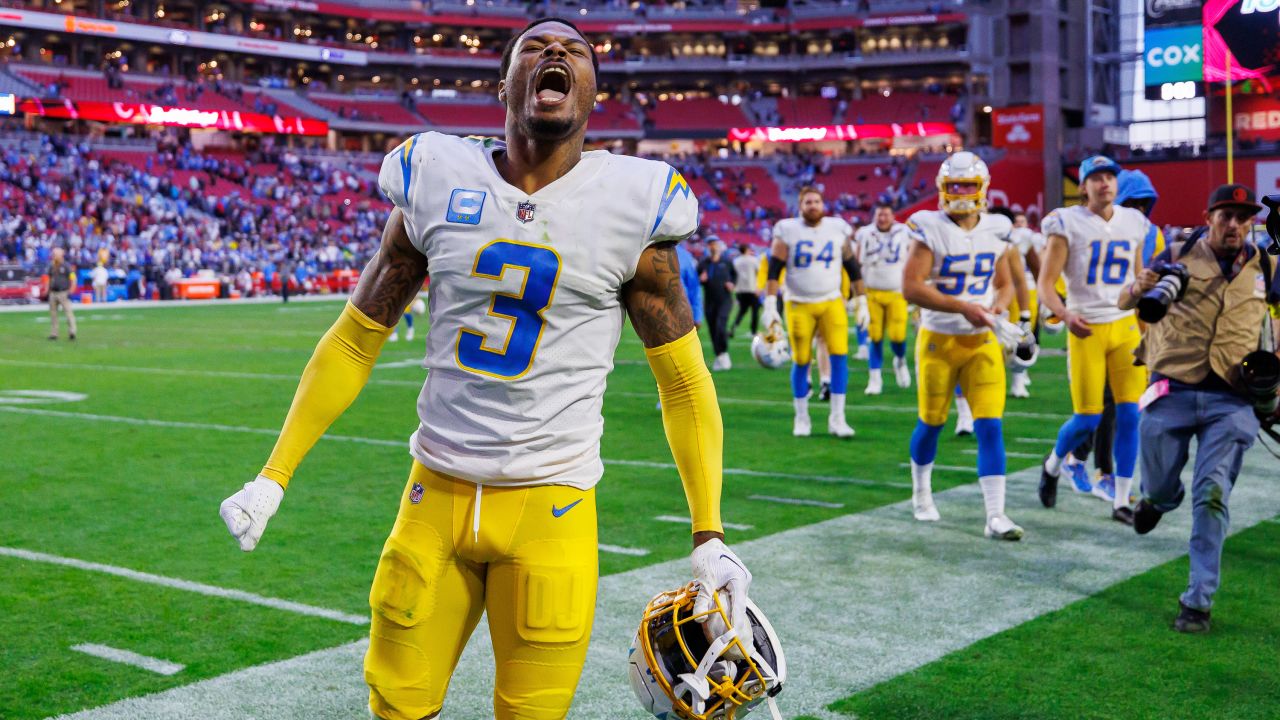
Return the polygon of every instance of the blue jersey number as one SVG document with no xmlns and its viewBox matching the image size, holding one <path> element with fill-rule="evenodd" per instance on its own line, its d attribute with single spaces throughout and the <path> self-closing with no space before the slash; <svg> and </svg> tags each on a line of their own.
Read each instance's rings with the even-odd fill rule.
<svg viewBox="0 0 1280 720">
<path fill-rule="evenodd" d="M 1097 285 L 1099 278 L 1099 268 L 1101 264 L 1101 280 L 1103 284 L 1110 285 L 1123 284 L 1128 276 L 1130 264 L 1128 254 L 1130 250 L 1130 240 L 1114 240 L 1106 243 L 1104 252 L 1104 241 L 1096 240 L 1090 243 L 1091 251 L 1087 279 L 1089 285 Z"/>
<path fill-rule="evenodd" d="M 970 273 L 963 269 L 953 268 L 952 265 L 967 262 L 970 258 L 969 254 L 944 256 L 939 272 L 939 280 L 935 284 L 936 289 L 946 295 L 958 295 L 966 291 L 974 295 L 981 295 L 986 292 L 995 270 L 996 257 L 995 253 L 981 253 L 973 256 L 974 264 L 973 269 Z M 966 281 L 971 277 L 975 280 L 966 287 Z"/>
<path fill-rule="evenodd" d="M 518 294 L 493 292 L 487 315 L 511 320 L 511 326 L 499 350 L 485 348 L 487 336 L 479 331 L 462 329 L 457 340 L 456 359 L 461 368 L 504 379 L 515 379 L 529 371 L 546 322 L 541 314 L 550 306 L 557 283 L 561 265 L 559 255 L 551 248 L 523 244 L 507 240 L 497 240 L 480 249 L 471 276 L 499 281 L 509 267 L 526 271 L 525 281 Z"/>
<path fill-rule="evenodd" d="M 828 242 L 815 257 L 811 250 L 814 243 L 808 240 L 803 240 L 796 243 L 795 249 L 794 266 L 798 268 L 805 268 L 809 266 L 816 260 L 824 263 L 825 268 L 830 268 L 831 264 L 834 259 L 834 250 L 832 242 Z"/>
</svg>

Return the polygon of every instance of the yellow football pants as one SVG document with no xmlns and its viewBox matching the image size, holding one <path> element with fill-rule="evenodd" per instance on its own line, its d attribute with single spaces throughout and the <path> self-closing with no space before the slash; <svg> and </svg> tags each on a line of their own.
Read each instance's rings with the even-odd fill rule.
<svg viewBox="0 0 1280 720">
<path fill-rule="evenodd" d="M 787 329 L 790 341 L 793 362 L 798 365 L 807 365 L 811 362 L 812 346 L 815 331 L 819 331 L 831 355 L 848 355 L 848 317 L 844 303 L 838 299 L 818 303 L 795 303 L 788 301 L 785 307 Z"/>
<path fill-rule="evenodd" d="M 1136 403 L 1145 389 L 1147 377 L 1144 367 L 1133 365 L 1133 353 L 1140 341 L 1140 333 L 1135 315 L 1111 322 L 1091 325 L 1092 334 L 1084 339 L 1068 333 L 1068 370 L 1073 408 L 1075 414 L 1100 414 L 1104 408 L 1104 389 L 1109 384 L 1116 403 Z"/>
<path fill-rule="evenodd" d="M 887 329 L 888 339 L 892 342 L 904 342 L 907 334 L 907 303 L 902 293 L 897 291 L 868 289 L 867 292 L 870 321 L 868 332 L 870 341 L 878 343 L 883 340 Z"/>
<path fill-rule="evenodd" d="M 1028 289 L 1032 328 L 1036 327 L 1039 317 L 1038 291 L 1035 287 L 1034 283 L 1030 283 Z M 1020 308 L 1016 296 L 1011 302 L 1009 308 L 1009 320 L 1017 324 L 1020 318 Z"/>
<path fill-rule="evenodd" d="M 496 662 L 494 713 L 499 720 L 560 720 L 567 714 L 585 659 L 594 612 L 598 572 L 595 490 L 584 491 L 568 486 L 482 487 L 431 471 L 415 462 L 391 533 L 381 555 L 370 594 L 372 621 L 364 671 L 373 714 L 385 720 L 416 720 L 440 711 L 455 664 L 484 610 L 487 614 Z"/>
<path fill-rule="evenodd" d="M 970 406 L 975 419 L 1002 417 L 1006 399 L 1004 353 L 991 332 L 978 335 L 949 335 L 921 329 L 916 341 L 917 393 L 919 418 L 928 425 L 941 425 L 945 423 L 957 382 Z"/>
</svg>

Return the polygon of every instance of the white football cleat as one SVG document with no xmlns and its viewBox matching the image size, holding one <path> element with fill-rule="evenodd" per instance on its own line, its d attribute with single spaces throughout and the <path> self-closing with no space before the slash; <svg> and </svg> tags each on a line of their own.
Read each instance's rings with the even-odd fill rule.
<svg viewBox="0 0 1280 720">
<path fill-rule="evenodd" d="M 923 500 L 919 499 L 913 495 L 912 502 L 914 516 L 916 520 L 924 522 L 936 522 L 940 520 L 940 515 L 931 497 L 924 498 Z"/>
<path fill-rule="evenodd" d="M 1027 386 L 1028 384 L 1027 380 L 1028 376 L 1025 372 L 1013 373 L 1010 391 L 1011 396 L 1017 398 L 1029 398 L 1030 396 Z"/>
<path fill-rule="evenodd" d="M 389 342 L 397 342 L 399 339 L 399 335 L 398 331 L 391 333 L 388 339 Z"/>
<path fill-rule="evenodd" d="M 1015 524 L 1005 514 L 997 514 L 988 518 L 984 532 L 985 537 L 993 539 L 1012 541 L 1019 541 L 1024 535 L 1023 529 Z"/>
<path fill-rule="evenodd" d="M 869 359 L 869 347 L 866 345 L 859 345 L 854 357 L 855 360 L 864 361 Z"/>
<path fill-rule="evenodd" d="M 414 328 L 411 327 L 407 329 L 405 336 L 406 341 L 413 341 L 415 334 Z"/>
<path fill-rule="evenodd" d="M 718 354 L 713 362 L 712 369 L 714 371 L 723 371 L 731 369 L 732 365 L 730 357 L 727 352 Z"/>
<path fill-rule="evenodd" d="M 828 432 L 832 435 L 839 438 L 850 438 L 855 435 L 855 431 L 847 422 L 843 417 L 829 417 L 828 422 Z"/>
<path fill-rule="evenodd" d="M 869 378 L 864 394 L 870 396 L 882 394 L 882 379 L 879 373 L 873 371 Z"/>
<path fill-rule="evenodd" d="M 900 358 L 894 357 L 893 362 L 896 383 L 899 388 L 909 388 L 911 385 L 911 374 L 905 358 Z"/>
<path fill-rule="evenodd" d="M 794 420 L 793 429 L 793 436 L 798 437 L 809 437 L 811 434 L 811 419 L 806 415 L 796 415 Z"/>
</svg>

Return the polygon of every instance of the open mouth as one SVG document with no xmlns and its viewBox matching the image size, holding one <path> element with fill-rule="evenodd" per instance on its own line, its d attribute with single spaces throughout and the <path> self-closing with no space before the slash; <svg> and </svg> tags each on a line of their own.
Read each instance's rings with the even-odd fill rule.
<svg viewBox="0 0 1280 720">
<path fill-rule="evenodd" d="M 566 67 L 561 64 L 547 64 L 539 71 L 535 83 L 535 91 L 538 101 L 543 104 L 555 105 L 564 101 L 571 88 L 571 77 Z"/>
</svg>

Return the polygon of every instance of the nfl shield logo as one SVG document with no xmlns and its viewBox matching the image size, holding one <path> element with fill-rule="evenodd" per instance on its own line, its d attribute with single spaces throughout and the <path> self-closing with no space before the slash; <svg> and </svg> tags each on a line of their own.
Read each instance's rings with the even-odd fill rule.
<svg viewBox="0 0 1280 720">
<path fill-rule="evenodd" d="M 533 220 L 536 208 L 536 204 L 531 202 L 519 202 L 517 208 L 516 217 L 523 223 L 527 223 Z"/>
<path fill-rule="evenodd" d="M 411 504 L 418 504 L 421 500 L 424 493 L 424 489 L 422 485 L 415 482 L 412 487 L 409 497 Z"/>
</svg>

